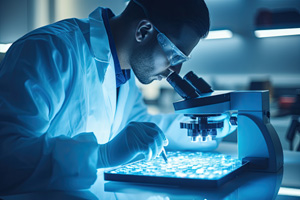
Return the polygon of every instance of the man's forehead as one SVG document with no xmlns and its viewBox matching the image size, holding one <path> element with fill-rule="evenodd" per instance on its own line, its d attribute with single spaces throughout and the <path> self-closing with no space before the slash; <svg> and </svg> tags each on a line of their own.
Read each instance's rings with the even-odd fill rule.
<svg viewBox="0 0 300 200">
<path fill-rule="evenodd" d="M 200 38 L 194 30 L 189 26 L 186 25 L 181 28 L 177 30 L 179 31 L 175 34 L 172 34 L 172 36 L 170 38 L 173 43 L 186 55 L 189 55 L 194 47 L 197 45 L 200 39 Z"/>
</svg>

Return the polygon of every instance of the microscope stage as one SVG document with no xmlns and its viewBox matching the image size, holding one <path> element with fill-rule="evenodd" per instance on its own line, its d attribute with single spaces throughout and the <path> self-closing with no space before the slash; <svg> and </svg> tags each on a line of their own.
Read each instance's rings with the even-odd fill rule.
<svg viewBox="0 0 300 200">
<path fill-rule="evenodd" d="M 205 152 L 176 151 L 176 152 L 167 152 L 168 162 L 167 164 L 160 156 L 152 161 L 148 162 L 144 161 L 139 161 L 107 171 L 104 174 L 105 180 L 141 183 L 162 184 L 183 186 L 204 187 L 217 187 L 229 180 L 235 177 L 237 173 L 241 172 L 245 167 L 247 163 L 242 163 L 240 160 L 232 158 L 231 156 L 217 153 Z"/>
</svg>

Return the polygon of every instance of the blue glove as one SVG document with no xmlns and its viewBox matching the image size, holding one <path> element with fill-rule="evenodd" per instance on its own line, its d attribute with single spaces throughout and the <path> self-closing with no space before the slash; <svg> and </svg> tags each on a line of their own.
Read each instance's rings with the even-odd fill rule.
<svg viewBox="0 0 300 200">
<path fill-rule="evenodd" d="M 99 145 L 99 149 L 98 166 L 99 168 L 116 166 L 127 163 L 131 161 L 139 155 L 143 155 L 144 158 L 148 161 L 158 156 L 161 152 L 163 147 L 168 145 L 168 141 L 164 134 L 161 130 L 156 124 L 147 122 L 131 122 L 115 137 L 110 141 L 108 143 Z"/>
</svg>

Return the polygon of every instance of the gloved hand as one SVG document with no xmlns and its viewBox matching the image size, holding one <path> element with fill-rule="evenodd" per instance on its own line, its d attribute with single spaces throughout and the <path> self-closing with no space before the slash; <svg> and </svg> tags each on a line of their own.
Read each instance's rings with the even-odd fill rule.
<svg viewBox="0 0 300 200">
<path fill-rule="evenodd" d="M 116 166 L 127 163 L 133 160 L 138 155 L 142 154 L 146 160 L 150 160 L 154 158 L 160 154 L 162 150 L 163 146 L 168 146 L 168 141 L 164 134 L 161 130 L 156 124 L 147 122 L 131 122 L 115 137 L 112 140 L 105 144 L 99 145 L 98 168 L 111 167 Z"/>
</svg>

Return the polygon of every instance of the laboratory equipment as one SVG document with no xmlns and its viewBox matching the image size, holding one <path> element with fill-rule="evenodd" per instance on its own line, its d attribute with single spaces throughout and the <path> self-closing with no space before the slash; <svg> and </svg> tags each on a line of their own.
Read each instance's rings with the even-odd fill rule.
<svg viewBox="0 0 300 200">
<path fill-rule="evenodd" d="M 168 163 L 168 159 L 166 153 L 164 146 L 162 149 L 161 155 L 165 162 Z"/>
<path fill-rule="evenodd" d="M 286 135 L 286 139 L 288 140 L 290 146 L 290 150 L 293 151 L 294 149 L 294 143 L 295 137 L 297 132 L 300 133 L 300 89 L 298 89 L 297 92 L 297 94 L 295 102 L 293 104 L 290 109 L 290 113 L 288 113 L 292 115 L 292 120 L 289 127 Z M 296 151 L 300 151 L 300 143 L 299 143 L 297 148 Z"/>
<path fill-rule="evenodd" d="M 287 132 L 286 139 L 288 140 L 290 147 L 289 149 L 292 151 L 294 150 L 294 140 L 297 132 L 300 133 L 300 125 L 299 118 L 300 116 L 296 116 L 296 115 L 292 117 L 292 120 L 289 127 Z M 296 150 L 299 151 L 300 151 L 300 144 L 299 144 Z"/>
<path fill-rule="evenodd" d="M 226 199 L 230 200 L 243 199 L 276 199 L 279 189 L 282 183 L 283 174 L 283 170 L 279 170 L 279 172 L 275 173 L 266 173 L 254 172 L 240 173 L 239 178 L 233 179 L 227 184 L 222 185 L 222 187 L 211 188 L 203 187 L 191 187 L 189 184 L 188 187 L 162 187 L 161 185 L 132 183 L 110 181 L 104 184 L 105 191 L 115 194 L 130 195 L 135 197 L 130 199 L 149 199 L 148 196 L 155 196 L 170 197 L 168 198 L 153 198 L 156 199 L 202 199 L 200 200 L 209 199 Z M 236 145 L 232 143 L 228 146 L 227 144 L 226 147 L 235 149 Z M 293 174 L 290 170 L 289 174 Z"/>
<path fill-rule="evenodd" d="M 232 117 L 230 119 L 231 125 L 237 125 L 238 139 L 238 158 L 244 162 L 249 161 L 249 169 L 255 171 L 276 172 L 282 168 L 283 164 L 283 153 L 281 144 L 277 134 L 270 122 L 269 99 L 269 93 L 267 90 L 259 91 L 213 91 L 203 79 L 197 77 L 193 72 L 189 72 L 182 80 L 190 84 L 198 94 L 198 97 L 194 98 L 186 98 L 173 104 L 175 109 L 176 113 L 182 113 L 192 118 L 191 126 L 184 124 L 180 127 L 187 128 L 188 135 L 195 141 L 197 137 L 206 137 L 210 135 L 213 138 L 218 137 L 215 133 L 217 129 L 222 127 L 222 125 L 217 119 L 224 113 L 230 113 Z M 193 82 L 188 80 L 193 76 Z M 214 125 L 211 124 L 216 118 Z M 211 118 L 213 120 L 205 120 Z M 202 139 L 202 141 L 206 141 L 206 139 Z"/>
<path fill-rule="evenodd" d="M 168 164 L 160 157 L 158 157 L 151 162 L 143 161 L 136 162 L 105 172 L 105 179 L 110 180 L 132 182 L 163 184 L 187 186 L 200 186 L 217 187 L 233 177 L 245 168 L 246 164 L 244 164 L 238 159 L 232 158 L 231 156 L 218 153 L 204 152 L 178 151 L 168 152 Z"/>
<path fill-rule="evenodd" d="M 168 152 L 169 164 L 163 164 L 158 159 L 151 162 L 140 161 L 105 173 L 105 180 L 111 180 L 133 182 L 183 185 L 204 186 L 220 186 L 225 182 L 233 178 L 239 173 L 246 169 L 251 171 L 260 172 L 277 172 L 283 167 L 283 154 L 282 147 L 277 134 L 270 122 L 269 101 L 269 91 L 213 91 L 209 85 L 201 78 L 198 78 L 193 72 L 189 72 L 183 79 L 174 72 L 169 75 L 167 80 L 184 100 L 173 103 L 176 113 L 181 113 L 191 118 L 191 122 L 180 122 L 180 128 L 187 129 L 187 136 L 191 138 L 192 143 L 197 141 L 204 142 L 218 138 L 218 130 L 222 129 L 224 125 L 226 117 L 230 113 L 230 126 L 237 126 L 238 136 L 238 159 L 232 158 L 225 155 L 213 153 L 195 152 Z"/>
</svg>

